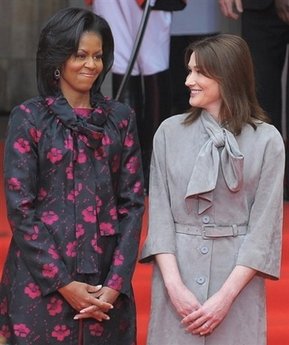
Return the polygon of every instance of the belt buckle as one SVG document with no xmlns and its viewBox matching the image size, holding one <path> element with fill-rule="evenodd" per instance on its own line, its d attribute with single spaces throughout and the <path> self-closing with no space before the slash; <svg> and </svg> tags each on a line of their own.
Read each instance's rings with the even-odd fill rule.
<svg viewBox="0 0 289 345">
<path fill-rule="evenodd" d="M 206 239 L 214 236 L 211 235 L 207 235 L 205 227 L 206 228 L 216 228 L 216 224 L 203 224 L 202 227 L 202 235 L 203 239 Z"/>
</svg>

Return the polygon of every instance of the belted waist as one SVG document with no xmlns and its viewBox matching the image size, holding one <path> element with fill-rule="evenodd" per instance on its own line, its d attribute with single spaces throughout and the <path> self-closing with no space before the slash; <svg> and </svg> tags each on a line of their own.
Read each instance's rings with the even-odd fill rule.
<svg viewBox="0 0 289 345">
<path fill-rule="evenodd" d="M 229 225 L 204 224 L 199 226 L 175 223 L 175 228 L 177 233 L 187 234 L 190 235 L 201 236 L 204 238 L 211 238 L 230 237 L 234 237 L 244 235 L 247 233 L 247 225 L 239 225 L 235 224 Z"/>
</svg>

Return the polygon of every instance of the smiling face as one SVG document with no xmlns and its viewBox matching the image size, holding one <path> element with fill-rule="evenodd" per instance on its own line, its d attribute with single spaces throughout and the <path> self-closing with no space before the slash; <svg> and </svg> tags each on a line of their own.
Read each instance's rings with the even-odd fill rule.
<svg viewBox="0 0 289 345">
<path fill-rule="evenodd" d="M 185 85 L 190 89 L 190 97 L 189 102 L 191 106 L 201 108 L 206 110 L 217 119 L 219 118 L 219 114 L 222 101 L 220 91 L 220 87 L 217 81 L 213 79 L 207 77 L 201 73 L 197 65 L 194 51 L 191 55 L 188 65 L 189 73 L 186 79 Z"/>
<path fill-rule="evenodd" d="M 102 51 L 102 41 L 99 35 L 93 32 L 86 32 L 81 35 L 78 49 L 75 55 L 73 55 L 66 61 L 61 69 L 61 76 L 59 82 L 60 88 L 64 96 L 72 106 L 75 100 L 83 100 L 82 103 L 87 103 L 86 106 L 89 106 L 90 90 L 98 77 L 103 70 Z"/>
</svg>

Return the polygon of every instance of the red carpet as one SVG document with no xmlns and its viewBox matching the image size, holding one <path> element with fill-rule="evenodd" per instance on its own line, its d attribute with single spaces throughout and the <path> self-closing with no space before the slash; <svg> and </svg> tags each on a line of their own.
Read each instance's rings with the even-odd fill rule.
<svg viewBox="0 0 289 345">
<path fill-rule="evenodd" d="M 285 208 L 284 231 L 283 252 L 283 256 L 281 278 L 279 281 L 267 281 L 268 301 L 268 345 L 285 345 L 289 343 L 289 253 L 289 203 L 286 202 L 284 206 Z M 133 281 L 136 296 L 138 320 L 138 345 L 145 345 L 150 305 L 150 293 L 151 271 L 151 266 L 137 264 L 136 270 Z M 6 219 L 6 211 L 3 192 L 3 145 L 0 144 L 0 275 L 7 252 L 10 236 L 8 223 Z M 147 215 L 146 213 L 143 221 L 142 244 L 144 240 L 147 227 Z"/>
</svg>

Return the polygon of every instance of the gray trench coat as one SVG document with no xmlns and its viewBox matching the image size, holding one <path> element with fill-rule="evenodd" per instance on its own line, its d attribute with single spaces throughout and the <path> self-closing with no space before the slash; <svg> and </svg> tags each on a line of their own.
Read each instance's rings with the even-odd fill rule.
<svg viewBox="0 0 289 345">
<path fill-rule="evenodd" d="M 191 125 L 182 125 L 186 115 L 176 115 L 164 121 L 156 133 L 154 140 L 154 149 L 151 166 L 149 228 L 148 236 L 141 254 L 141 262 L 153 261 L 154 255 L 160 253 L 175 253 L 183 281 L 202 303 L 218 290 L 236 265 L 242 265 L 258 270 L 257 274 L 238 296 L 223 322 L 208 336 L 193 335 L 186 333 L 180 323 L 180 319 L 169 300 L 158 267 L 154 267 L 151 314 L 148 339 L 148 345 L 266 345 L 266 307 L 264 278 L 278 279 L 280 271 L 283 201 L 284 146 L 281 134 L 271 125 L 259 122 L 255 131 L 251 125 L 244 126 L 241 134 L 235 137 L 228 131 L 220 127 L 209 113 L 203 112 L 200 118 Z"/>
</svg>

